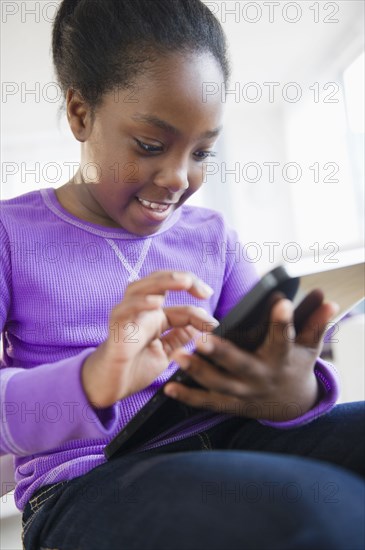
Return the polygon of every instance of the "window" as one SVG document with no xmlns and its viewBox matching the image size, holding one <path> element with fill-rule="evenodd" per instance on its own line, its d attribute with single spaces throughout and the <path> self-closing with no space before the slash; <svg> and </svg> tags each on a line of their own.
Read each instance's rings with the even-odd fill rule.
<svg viewBox="0 0 365 550">
<path fill-rule="evenodd" d="M 365 95 L 364 88 L 364 69 L 365 57 L 363 52 L 351 63 L 343 73 L 343 82 L 348 130 L 348 141 L 349 155 L 351 164 L 352 176 L 355 188 L 355 192 L 357 197 L 358 211 L 361 227 L 364 223 L 364 123 L 364 99 Z"/>
</svg>

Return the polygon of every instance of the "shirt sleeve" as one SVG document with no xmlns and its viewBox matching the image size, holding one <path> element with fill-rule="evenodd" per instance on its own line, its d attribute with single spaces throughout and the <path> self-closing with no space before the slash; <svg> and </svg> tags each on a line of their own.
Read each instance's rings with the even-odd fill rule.
<svg viewBox="0 0 365 550">
<path fill-rule="evenodd" d="M 14 368 L 6 366 L 2 359 L 0 366 L 0 413 L 1 417 L 0 444 L 0 455 L 9 454 L 23 456 L 48 451 L 74 439 L 99 439 L 112 434 L 119 420 L 119 408 L 116 404 L 105 409 L 96 409 L 90 404 L 82 387 L 81 374 L 83 363 L 96 348 L 87 348 L 77 355 L 54 363 L 45 364 L 30 368 Z M 0 221 L 0 315 L 1 331 L 3 334 L 11 305 L 12 283 L 10 244 L 6 231 Z"/>
<path fill-rule="evenodd" d="M 317 405 L 305 413 L 291 420 L 282 422 L 273 422 L 264 420 L 260 420 L 261 424 L 277 428 L 286 429 L 296 428 L 309 423 L 332 410 L 337 402 L 339 395 L 339 381 L 337 371 L 333 365 L 319 358 L 318 358 L 315 365 L 314 372 L 321 389 L 321 396 Z"/>
<path fill-rule="evenodd" d="M 225 247 L 225 270 L 222 288 L 214 315 L 220 321 L 252 288 L 259 280 L 259 276 L 254 266 L 254 262 L 249 260 L 245 250 L 239 239 L 237 232 L 231 228 L 227 228 L 226 232 Z"/>
</svg>

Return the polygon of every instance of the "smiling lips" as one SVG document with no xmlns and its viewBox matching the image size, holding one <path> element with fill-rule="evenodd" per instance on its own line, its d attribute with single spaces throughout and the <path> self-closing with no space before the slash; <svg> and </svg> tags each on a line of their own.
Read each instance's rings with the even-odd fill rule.
<svg viewBox="0 0 365 550">
<path fill-rule="evenodd" d="M 156 212 L 165 212 L 169 209 L 172 204 L 176 204 L 177 203 L 172 203 L 168 204 L 164 203 L 157 203 L 148 201 L 137 197 L 137 200 L 145 207 Z"/>
</svg>

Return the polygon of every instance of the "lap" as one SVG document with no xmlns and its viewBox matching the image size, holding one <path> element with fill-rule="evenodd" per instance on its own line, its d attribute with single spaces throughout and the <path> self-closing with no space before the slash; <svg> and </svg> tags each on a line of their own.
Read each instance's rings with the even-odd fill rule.
<svg viewBox="0 0 365 550">
<path fill-rule="evenodd" d="M 49 492 L 39 499 L 40 506 L 30 518 L 25 538 L 25 549 L 54 548 L 61 550 L 168 549 L 204 549 L 241 548 L 244 540 L 246 549 L 277 548 L 361 548 L 364 537 L 364 482 L 357 476 L 341 468 L 316 460 L 291 456 L 290 447 L 304 440 L 312 441 L 315 448 L 322 437 L 338 439 L 345 430 L 346 422 L 353 427 L 363 408 L 357 405 L 351 407 L 339 406 L 333 411 L 331 420 L 327 416 L 297 430 L 280 431 L 255 422 L 235 418 L 207 432 L 210 451 L 189 451 L 188 439 L 181 453 L 178 445 L 162 447 L 153 451 L 132 454 L 112 460 L 69 482 L 42 489 Z M 220 450 L 219 445 L 228 445 Z M 255 445 L 263 447 L 255 450 Z"/>
<path fill-rule="evenodd" d="M 218 445 L 222 445 L 226 448 L 281 453 L 307 457 L 321 460 L 338 465 L 350 470 L 359 475 L 365 476 L 365 402 L 338 404 L 331 412 L 303 426 L 288 430 L 282 430 L 263 425 L 255 421 L 249 421 L 240 426 L 232 432 L 228 432 L 227 438 L 218 439 Z"/>
<path fill-rule="evenodd" d="M 307 424 L 296 428 L 282 429 L 266 426 L 255 420 L 239 417 L 230 417 L 224 422 L 215 426 L 201 435 L 207 450 L 236 450 L 255 451 L 286 454 L 311 458 L 320 460 L 340 466 L 361 476 L 365 476 L 365 402 L 355 402 L 337 405 L 331 412 L 314 420 Z M 161 447 L 156 451 L 165 453 L 189 450 L 193 447 L 192 438 Z M 194 448 L 198 448 L 194 440 Z"/>
</svg>

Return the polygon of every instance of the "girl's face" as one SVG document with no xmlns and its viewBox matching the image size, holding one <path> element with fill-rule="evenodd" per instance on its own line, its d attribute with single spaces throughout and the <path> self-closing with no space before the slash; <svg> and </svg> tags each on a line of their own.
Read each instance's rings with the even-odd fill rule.
<svg viewBox="0 0 365 550">
<path fill-rule="evenodd" d="M 222 83 L 223 77 L 218 63 L 208 54 L 195 54 L 188 57 L 173 55 L 158 58 L 151 69 L 137 77 L 133 89 L 117 91 L 105 94 L 102 105 L 97 109 L 93 121 L 90 112 L 78 94 L 69 91 L 67 99 L 67 110 L 70 126 L 76 138 L 82 142 L 81 166 L 74 182 L 80 185 L 66 184 L 68 199 L 72 196 L 73 210 L 89 221 L 113 227 L 121 227 L 134 234 L 149 235 L 158 231 L 169 216 L 200 188 L 204 178 L 204 161 L 208 161 L 221 128 L 222 118 L 222 105 L 220 93 L 203 99 L 203 83 Z"/>
</svg>

